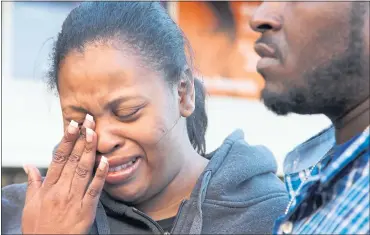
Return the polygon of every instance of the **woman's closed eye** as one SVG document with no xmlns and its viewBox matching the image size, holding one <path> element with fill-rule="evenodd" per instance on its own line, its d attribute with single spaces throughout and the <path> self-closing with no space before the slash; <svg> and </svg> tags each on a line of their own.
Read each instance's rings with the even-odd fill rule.
<svg viewBox="0 0 370 235">
<path fill-rule="evenodd" d="M 116 111 L 115 114 L 119 119 L 119 120 L 128 122 L 136 120 L 136 119 L 138 115 L 137 115 L 141 109 L 142 108 L 132 108 L 130 109 L 121 109 Z"/>
</svg>

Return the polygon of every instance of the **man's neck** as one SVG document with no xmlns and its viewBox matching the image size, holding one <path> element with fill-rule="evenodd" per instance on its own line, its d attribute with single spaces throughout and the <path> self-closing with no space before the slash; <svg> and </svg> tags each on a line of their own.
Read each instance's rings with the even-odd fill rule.
<svg viewBox="0 0 370 235">
<path fill-rule="evenodd" d="M 343 116 L 333 121 L 334 126 L 336 131 L 336 144 L 342 144 L 348 141 L 355 136 L 365 130 L 365 128 L 369 125 L 370 119 L 370 99 L 368 98 L 353 108 Z"/>
</svg>

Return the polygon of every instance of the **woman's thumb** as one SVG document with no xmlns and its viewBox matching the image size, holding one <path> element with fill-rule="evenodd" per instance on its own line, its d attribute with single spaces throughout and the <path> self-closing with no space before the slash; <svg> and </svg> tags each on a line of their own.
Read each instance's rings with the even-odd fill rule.
<svg viewBox="0 0 370 235">
<path fill-rule="evenodd" d="M 42 178 L 40 172 L 36 167 L 29 165 L 24 165 L 23 168 L 28 177 L 28 184 L 26 196 L 26 202 L 32 198 L 35 192 L 41 187 L 42 183 Z"/>
</svg>

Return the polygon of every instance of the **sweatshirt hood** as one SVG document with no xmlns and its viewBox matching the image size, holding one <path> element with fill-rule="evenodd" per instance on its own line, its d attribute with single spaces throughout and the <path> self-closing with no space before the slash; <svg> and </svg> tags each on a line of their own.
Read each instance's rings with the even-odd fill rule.
<svg viewBox="0 0 370 235">
<path fill-rule="evenodd" d="M 255 176 L 270 173 L 276 174 L 277 168 L 277 164 L 275 159 L 270 150 L 263 146 L 252 146 L 245 142 L 244 138 L 244 134 L 242 130 L 236 130 L 226 138 L 222 145 L 211 155 L 211 160 L 205 170 L 205 172 L 210 172 L 211 176 L 209 182 L 206 198 L 212 200 L 231 202 L 236 202 L 241 200 L 246 201 L 266 193 L 266 191 L 260 192 L 258 184 L 253 186 L 248 184 L 249 180 Z M 245 194 L 247 188 L 254 193 Z"/>
<path fill-rule="evenodd" d="M 201 234 L 203 221 L 202 220 L 202 205 L 205 201 L 219 205 L 237 207 L 244 207 L 250 204 L 255 204 L 254 199 L 270 195 L 276 190 L 276 186 L 283 189 L 282 185 L 272 185 L 271 190 L 265 187 L 261 187 L 259 180 L 253 180 L 254 176 L 272 173 L 275 174 L 277 170 L 277 165 L 273 154 L 265 146 L 252 146 L 246 143 L 244 139 L 244 135 L 243 131 L 238 129 L 228 136 L 220 147 L 209 156 L 210 160 L 194 189 L 191 197 L 196 199 L 197 203 L 197 211 L 189 234 Z M 245 192 L 251 192 L 246 194 Z"/>
</svg>

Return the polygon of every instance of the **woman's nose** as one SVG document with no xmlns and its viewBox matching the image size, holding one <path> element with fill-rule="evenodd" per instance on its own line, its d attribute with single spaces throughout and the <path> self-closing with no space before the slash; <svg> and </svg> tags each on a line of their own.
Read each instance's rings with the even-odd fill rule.
<svg viewBox="0 0 370 235">
<path fill-rule="evenodd" d="M 125 140 L 122 136 L 118 135 L 113 131 L 118 128 L 112 125 L 115 125 L 113 124 L 105 124 L 100 122 L 99 124 L 97 121 L 96 125 L 96 129 L 95 130 L 97 134 L 97 152 L 101 154 L 108 154 L 113 152 L 121 147 L 125 144 Z"/>
</svg>

